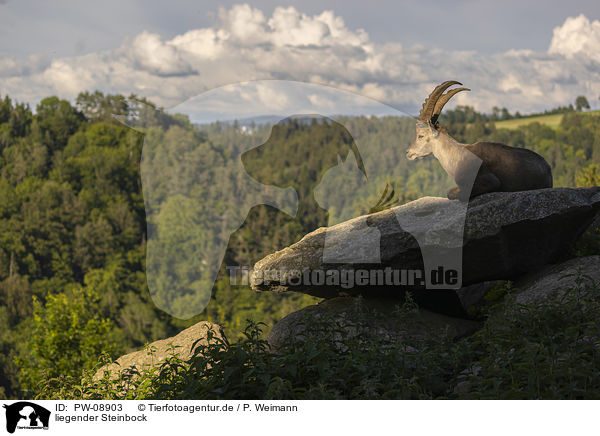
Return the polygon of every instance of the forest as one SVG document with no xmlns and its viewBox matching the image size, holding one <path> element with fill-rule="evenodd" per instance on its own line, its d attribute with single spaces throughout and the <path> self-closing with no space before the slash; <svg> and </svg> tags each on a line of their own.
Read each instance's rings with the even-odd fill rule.
<svg viewBox="0 0 600 436">
<path fill-rule="evenodd" d="M 414 131 L 414 119 L 389 117 L 345 117 L 317 120 L 289 119 L 274 125 L 252 125 L 249 133 L 234 122 L 194 125 L 185 115 L 169 113 L 143 99 L 97 92 L 80 94 L 74 103 L 54 97 L 44 98 L 34 109 L 5 95 L 0 101 L 0 398 L 36 398 L 47 381 L 62 377 L 78 378 L 97 367 L 103 354 L 113 358 L 153 341 L 170 336 L 203 319 L 221 324 L 230 340 L 243 339 L 249 321 L 265 323 L 258 338 L 283 316 L 318 300 L 305 295 L 255 293 L 247 286 L 231 284 L 225 266 L 250 266 L 269 253 L 289 245 L 316 228 L 369 212 L 389 184 L 394 189 L 394 204 L 401 204 L 426 195 L 443 196 L 452 183 L 434 158 L 410 164 L 403 155 Z M 567 108 L 556 109 L 565 115 L 557 129 L 536 122 L 513 129 L 495 129 L 498 111 L 488 115 L 460 106 L 441 115 L 440 122 L 456 140 L 467 143 L 488 140 L 531 149 L 545 157 L 552 167 L 555 187 L 600 186 L 600 115 Z M 219 272 L 203 311 L 183 320 L 160 309 L 169 306 L 178 314 L 197 302 L 184 293 L 175 298 L 162 292 L 174 279 L 161 269 L 160 258 L 146 253 L 153 231 L 169 242 L 160 253 L 182 263 L 182 287 L 208 286 L 197 281 L 205 266 L 188 263 L 198 252 L 217 253 L 217 244 L 209 235 L 222 231 L 221 224 L 234 219 L 239 197 L 225 198 L 223 192 L 244 192 L 245 178 L 225 170 L 234 156 L 240 156 L 248 175 L 263 184 L 294 188 L 298 197 L 298 214 L 294 217 L 269 205 L 252 205 L 240 228 L 230 236 L 223 261 L 215 266 Z M 257 139 L 267 136 L 269 140 L 258 149 Z M 150 295 L 148 280 L 158 292 Z M 175 181 L 168 181 L 173 174 L 182 175 Z M 147 278 L 147 268 L 157 272 Z"/>
</svg>

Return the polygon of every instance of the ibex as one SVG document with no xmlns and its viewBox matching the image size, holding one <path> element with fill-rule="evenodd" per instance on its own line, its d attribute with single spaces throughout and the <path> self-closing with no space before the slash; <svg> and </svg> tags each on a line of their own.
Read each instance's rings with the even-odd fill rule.
<svg viewBox="0 0 600 436">
<path fill-rule="evenodd" d="M 452 138 L 438 123 L 439 116 L 445 104 L 458 92 L 471 90 L 467 88 L 456 88 L 444 93 L 450 86 L 463 84 L 456 81 L 446 81 L 435 88 L 423 104 L 416 126 L 416 138 L 407 151 L 407 159 L 412 160 L 434 154 L 444 169 L 458 185 L 447 192 L 448 198 L 464 201 L 484 193 L 493 192 L 507 192 L 549 188 L 553 186 L 551 168 L 544 158 L 533 151 L 491 142 L 477 142 L 473 144 L 462 144 Z"/>
</svg>

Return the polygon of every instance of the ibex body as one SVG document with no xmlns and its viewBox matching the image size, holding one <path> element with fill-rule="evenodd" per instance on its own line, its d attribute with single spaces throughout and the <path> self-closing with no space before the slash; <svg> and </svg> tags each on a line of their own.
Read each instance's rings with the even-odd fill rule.
<svg viewBox="0 0 600 436">
<path fill-rule="evenodd" d="M 552 176 L 550 167 L 543 157 L 530 150 L 508 146 L 503 144 L 490 142 L 479 142 L 472 144 L 462 144 L 455 140 L 440 127 L 437 121 L 443 107 L 452 96 L 468 88 L 454 89 L 443 94 L 448 87 L 461 83 L 454 81 L 447 81 L 437 87 L 425 101 L 416 125 L 416 138 L 407 151 L 407 159 L 412 160 L 433 154 L 445 170 L 455 181 L 457 186 L 448 191 L 448 198 L 464 201 L 487 192 L 504 192 L 530 190 L 552 187 Z"/>
</svg>

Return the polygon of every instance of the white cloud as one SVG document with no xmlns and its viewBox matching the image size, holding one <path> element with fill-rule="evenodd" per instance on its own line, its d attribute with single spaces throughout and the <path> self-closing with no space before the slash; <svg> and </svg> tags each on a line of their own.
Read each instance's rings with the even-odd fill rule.
<svg viewBox="0 0 600 436">
<path fill-rule="evenodd" d="M 321 95 L 317 93 L 313 93 L 308 95 L 308 99 L 311 105 L 318 107 L 324 107 L 328 109 L 331 109 L 335 107 L 335 102 L 330 100 Z"/>
<path fill-rule="evenodd" d="M 95 82 L 92 72 L 87 68 L 78 66 L 62 60 L 55 60 L 51 64 L 41 75 L 42 80 L 46 83 L 50 84 L 60 95 L 74 95 L 83 89 L 88 89 L 94 86 Z"/>
<path fill-rule="evenodd" d="M 549 52 L 559 54 L 569 58 L 579 55 L 593 59 L 600 63 L 600 21 L 597 20 L 591 21 L 582 14 L 577 17 L 573 17 L 567 18 L 563 25 L 555 28 L 553 32 L 553 37 L 550 45 Z"/>
<path fill-rule="evenodd" d="M 266 18 L 261 10 L 253 8 L 247 4 L 233 6 L 231 10 L 220 8 L 219 16 L 222 28 L 226 32 L 222 35 L 227 39 L 230 35 L 233 42 L 244 45 L 250 45 L 267 42 L 268 38 L 266 26 Z"/>
<path fill-rule="evenodd" d="M 172 41 L 163 42 L 158 34 L 144 32 L 134 38 L 129 47 L 127 47 L 129 54 L 129 58 L 136 63 L 138 67 L 142 69 L 158 75 L 174 75 L 190 73 L 191 68 L 183 58 L 183 53 L 176 44 Z"/>
<path fill-rule="evenodd" d="M 330 36 L 329 26 L 316 17 L 314 19 L 309 17 L 304 14 L 299 14 L 294 7 L 285 8 L 278 7 L 274 12 L 273 16 L 269 21 L 269 26 L 272 31 L 272 43 L 277 46 L 297 46 L 322 45 L 326 38 Z"/>
<path fill-rule="evenodd" d="M 258 102 L 266 107 L 269 107 L 278 110 L 282 109 L 289 105 L 289 96 L 285 93 L 278 93 L 274 91 L 272 87 L 261 85 L 263 84 L 257 84 L 257 90 Z"/>
<path fill-rule="evenodd" d="M 42 71 L 50 65 L 48 61 L 43 55 L 30 55 L 25 62 L 20 62 L 11 57 L 0 58 L 0 77 L 14 77 L 23 75 L 27 75 Z"/>
<path fill-rule="evenodd" d="M 49 61 L 39 57 L 21 61 L 11 58 L 0 58 L 0 93 L 33 103 L 46 96 L 56 94 L 64 98 L 74 98 L 80 91 L 100 89 L 106 92 L 143 95 L 163 106 L 170 107 L 204 91 L 226 84 L 258 79 L 282 79 L 304 81 L 334 86 L 370 97 L 411 113 L 418 111 L 425 96 L 441 81 L 452 79 L 461 81 L 474 91 L 457 95 L 450 104 L 470 104 L 481 110 L 490 110 L 493 105 L 526 112 L 571 103 L 577 95 L 587 95 L 593 102 L 600 93 L 600 21 L 591 22 L 584 16 L 566 19 L 563 25 L 555 29 L 547 52 L 515 49 L 496 55 L 483 55 L 470 51 L 447 51 L 419 46 L 405 48 L 398 42 L 375 44 L 364 30 L 349 29 L 341 17 L 328 10 L 312 17 L 292 7 L 277 7 L 269 18 L 260 10 L 245 4 L 220 10 L 214 26 L 187 31 L 169 40 L 151 32 L 142 32 L 111 51 Z M 261 98 L 282 98 L 264 94 Z"/>
<path fill-rule="evenodd" d="M 0 77 L 8 77 L 17 75 L 22 73 L 24 66 L 16 61 L 14 58 L 4 58 L 0 60 Z"/>
<path fill-rule="evenodd" d="M 189 31 L 184 34 L 176 36 L 171 42 L 173 46 L 199 59 L 215 59 L 222 54 L 225 47 L 225 42 L 227 39 L 227 34 L 222 30 L 217 31 L 214 29 L 206 28 Z"/>
</svg>

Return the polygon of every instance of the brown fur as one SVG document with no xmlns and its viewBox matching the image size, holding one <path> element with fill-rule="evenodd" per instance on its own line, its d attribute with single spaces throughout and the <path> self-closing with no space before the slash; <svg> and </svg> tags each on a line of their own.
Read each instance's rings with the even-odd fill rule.
<svg viewBox="0 0 600 436">
<path fill-rule="evenodd" d="M 410 159 L 420 158 L 433 153 L 449 175 L 453 177 L 458 186 L 448 191 L 448 198 L 464 201 L 482 194 L 490 192 L 509 192 L 548 188 L 553 186 L 551 168 L 544 158 L 533 151 L 522 148 L 511 147 L 500 143 L 484 142 L 479 142 L 472 144 L 460 144 L 451 137 L 444 131 L 438 130 L 430 125 L 417 125 L 417 138 L 408 150 L 406 155 Z M 474 181 L 473 154 L 482 161 Z"/>
<path fill-rule="evenodd" d="M 407 151 L 407 159 L 412 160 L 434 154 L 444 169 L 455 181 L 457 186 L 448 191 L 448 198 L 464 201 L 484 193 L 493 192 L 509 192 L 549 188 L 553 186 L 551 168 L 544 158 L 533 151 L 491 142 L 479 142 L 472 144 L 462 144 L 453 139 L 437 121 L 443 107 L 455 93 L 470 90 L 466 88 L 453 89 L 443 94 L 446 89 L 456 84 L 462 85 L 459 81 L 451 80 L 438 85 L 425 101 L 416 124 L 416 138 Z"/>
</svg>

